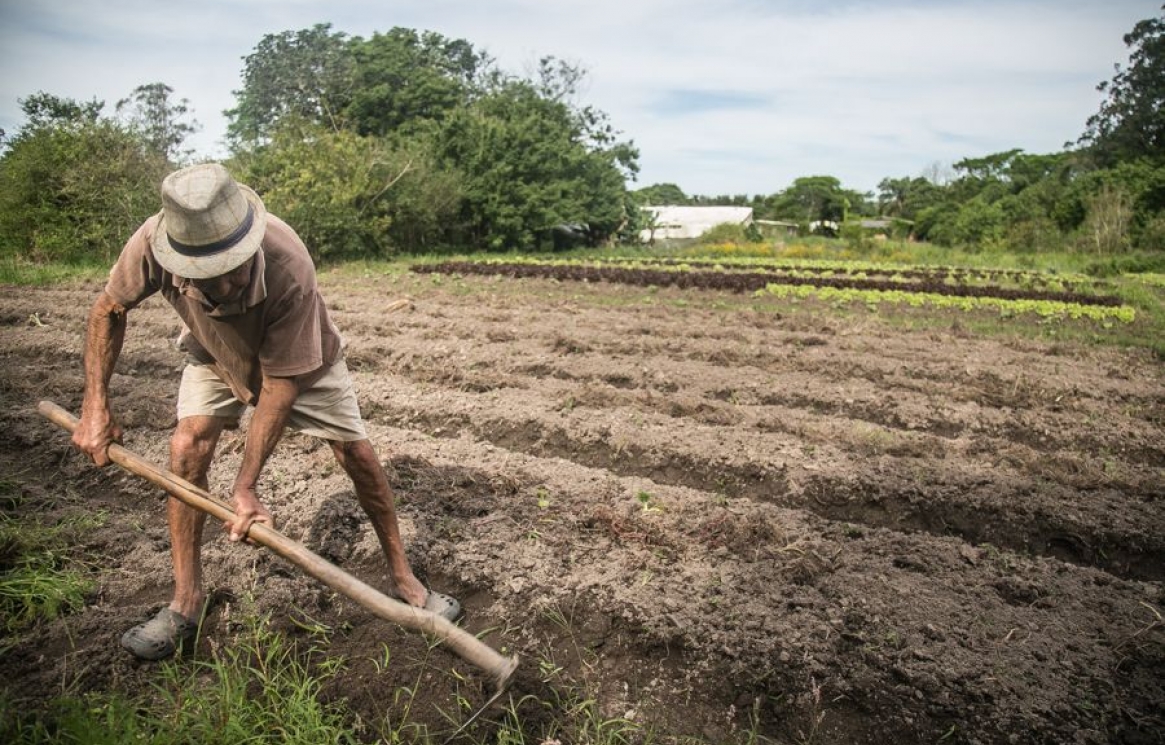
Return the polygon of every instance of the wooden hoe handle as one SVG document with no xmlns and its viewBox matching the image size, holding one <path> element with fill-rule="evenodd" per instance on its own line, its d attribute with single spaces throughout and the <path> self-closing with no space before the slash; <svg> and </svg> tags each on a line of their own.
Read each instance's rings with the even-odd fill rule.
<svg viewBox="0 0 1165 745">
<path fill-rule="evenodd" d="M 249 539 L 272 550 L 318 580 L 351 599 L 381 618 L 406 628 L 427 633 L 439 639 L 461 657 L 490 675 L 496 694 L 507 687 L 518 664 L 518 656 L 505 657 L 465 630 L 436 614 L 391 598 L 356 578 L 274 529 L 262 523 L 253 523 L 246 534 Z M 184 503 L 227 523 L 234 522 L 234 510 L 219 498 L 117 444 L 112 444 L 108 451 L 110 459 L 127 470 L 150 481 Z M 69 412 L 50 401 L 41 401 L 37 408 L 40 414 L 70 432 L 75 430 L 78 420 Z"/>
</svg>

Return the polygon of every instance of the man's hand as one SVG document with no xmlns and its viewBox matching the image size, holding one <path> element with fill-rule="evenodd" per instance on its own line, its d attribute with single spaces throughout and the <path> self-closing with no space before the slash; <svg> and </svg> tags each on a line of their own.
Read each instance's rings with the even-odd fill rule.
<svg viewBox="0 0 1165 745">
<path fill-rule="evenodd" d="M 83 409 L 80 420 L 72 435 L 72 441 L 76 447 L 91 457 L 98 467 L 105 467 L 111 462 L 107 452 L 111 443 L 121 440 L 123 433 L 121 428 L 109 411 L 103 407 L 91 411 Z"/>
<path fill-rule="evenodd" d="M 235 506 L 235 520 L 229 527 L 229 541 L 236 542 L 246 539 L 248 530 L 254 522 L 261 522 L 271 526 L 272 518 L 270 513 L 260 502 L 254 489 L 236 488 L 233 495 Z"/>
</svg>

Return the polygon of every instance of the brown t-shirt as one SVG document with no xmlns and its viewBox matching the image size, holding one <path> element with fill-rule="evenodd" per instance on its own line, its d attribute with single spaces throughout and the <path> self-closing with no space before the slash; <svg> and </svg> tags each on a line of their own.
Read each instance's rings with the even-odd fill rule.
<svg viewBox="0 0 1165 745">
<path fill-rule="evenodd" d="M 158 290 L 175 309 L 190 332 L 185 346 L 197 357 L 212 365 L 241 401 L 253 405 L 258 399 L 263 374 L 278 377 L 298 377 L 302 386 L 311 384 L 342 356 L 341 337 L 329 317 L 318 287 L 314 265 L 303 242 L 285 222 L 269 214 L 261 249 L 254 258 L 251 281 L 240 302 L 227 306 L 213 305 L 192 283 L 163 269 L 153 256 L 150 239 L 159 220 L 157 215 L 147 220 L 128 241 L 111 271 L 105 290 L 114 301 L 130 310 Z"/>
</svg>

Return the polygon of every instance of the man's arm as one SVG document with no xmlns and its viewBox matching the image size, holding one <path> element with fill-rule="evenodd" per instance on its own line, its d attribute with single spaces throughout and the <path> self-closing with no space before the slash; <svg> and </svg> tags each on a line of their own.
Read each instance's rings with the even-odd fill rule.
<svg viewBox="0 0 1165 745">
<path fill-rule="evenodd" d="M 103 290 L 92 306 L 88 320 L 84 355 L 85 387 L 80 421 L 72 436 L 73 443 L 84 452 L 90 455 L 98 466 L 109 465 L 108 447 L 115 440 L 120 439 L 122 432 L 113 417 L 109 404 L 108 392 L 109 382 L 124 342 L 128 311 Z"/>
<path fill-rule="evenodd" d="M 295 378 L 264 376 L 261 393 L 250 423 L 242 463 L 233 488 L 236 518 L 230 529 L 230 540 L 238 541 L 245 537 L 251 523 L 258 521 L 270 524 L 272 517 L 257 497 L 257 485 L 261 471 L 280 438 L 299 392 L 299 385 Z"/>
</svg>

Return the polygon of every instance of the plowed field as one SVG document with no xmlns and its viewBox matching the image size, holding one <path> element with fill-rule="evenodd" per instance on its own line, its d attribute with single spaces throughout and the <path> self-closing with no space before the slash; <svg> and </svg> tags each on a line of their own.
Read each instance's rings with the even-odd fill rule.
<svg viewBox="0 0 1165 745">
<path fill-rule="evenodd" d="M 732 741 L 751 729 L 780 743 L 1165 743 L 1165 390 L 1162 365 L 1145 352 L 974 336 L 953 315 L 926 331 L 903 329 L 871 315 L 716 291 L 486 277 L 324 274 L 323 289 L 343 334 L 370 433 L 396 487 L 409 554 L 422 579 L 463 599 L 466 627 L 524 660 L 510 699 L 536 739 L 559 701 L 593 699 L 604 716 L 649 725 L 657 736 Z M 24 633 L 1 658 L 7 695 L 35 708 L 55 696 L 107 690 L 147 696 L 153 669 L 120 650 L 117 637 L 170 599 L 168 544 L 158 490 L 114 468 L 99 471 L 70 449 L 66 434 L 34 413 L 39 398 L 79 409 L 84 318 L 99 284 L 0 292 L 0 468 L 20 486 L 17 511 L 49 521 L 85 511 L 107 516 L 84 542 L 99 586 L 83 610 Z M 328 628 L 325 650 L 348 663 L 326 695 L 347 700 L 369 731 L 412 690 L 411 717 L 439 734 L 454 729 L 445 714 L 484 699 L 473 671 L 455 657 L 381 621 L 266 553 L 228 543 L 210 528 L 204 549 L 207 584 L 216 592 L 201 645 L 229 644 L 239 614 L 256 608 L 293 637 L 309 639 L 305 619 Z M 326 446 L 289 435 L 268 464 L 261 489 L 280 529 L 370 583 L 383 584 L 377 543 Z M 135 312 L 113 386 L 129 449 L 164 465 L 182 357 L 172 344 L 179 322 L 157 297 Z M 226 493 L 239 463 L 242 434 L 226 433 L 211 481 L 212 492 Z M 495 709 L 470 731 L 480 738 L 502 714 Z M 386 642 L 393 652 L 387 670 L 376 669 Z M 387 313 L 388 304 L 405 296 L 412 307 Z"/>
</svg>

